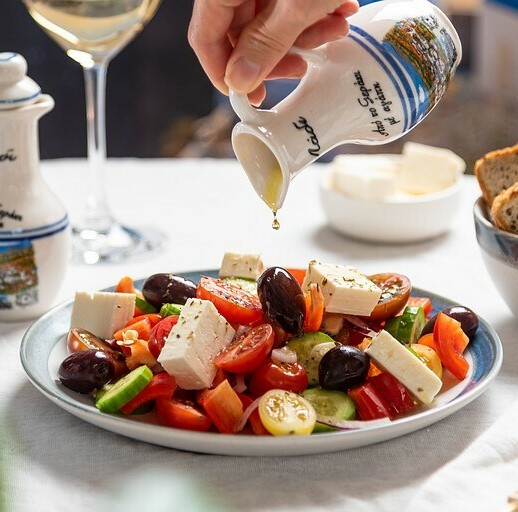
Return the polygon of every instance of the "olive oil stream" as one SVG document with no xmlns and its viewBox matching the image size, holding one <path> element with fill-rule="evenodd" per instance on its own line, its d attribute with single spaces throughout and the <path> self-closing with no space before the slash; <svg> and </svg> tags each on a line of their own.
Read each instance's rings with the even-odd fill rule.
<svg viewBox="0 0 518 512">
<path fill-rule="evenodd" d="M 273 213 L 273 218 L 272 227 L 275 231 L 280 229 L 280 224 L 277 218 L 278 207 L 277 202 L 283 181 L 283 177 L 280 165 L 276 162 L 271 168 L 267 175 L 265 182 L 265 186 L 261 197 L 266 204 L 270 207 Z"/>
</svg>

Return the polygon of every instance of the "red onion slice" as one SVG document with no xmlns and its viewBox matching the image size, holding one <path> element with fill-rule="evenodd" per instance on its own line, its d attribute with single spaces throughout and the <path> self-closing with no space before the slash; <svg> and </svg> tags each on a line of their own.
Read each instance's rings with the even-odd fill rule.
<svg viewBox="0 0 518 512">
<path fill-rule="evenodd" d="M 344 319 L 354 326 L 360 333 L 364 335 L 372 338 L 378 334 L 378 332 L 372 330 L 370 326 L 360 318 L 356 316 L 352 315 L 343 315 Z"/>
<path fill-rule="evenodd" d="M 260 397 L 256 399 L 245 409 L 245 410 L 237 426 L 237 432 L 239 432 L 243 429 L 247 422 L 250 416 L 258 406 L 259 405 Z"/>
<path fill-rule="evenodd" d="M 297 356 L 296 352 L 285 346 L 286 347 L 277 348 L 271 351 L 271 358 L 276 361 L 283 363 L 288 363 L 292 364 L 297 363 Z"/>
<path fill-rule="evenodd" d="M 236 382 L 232 389 L 238 393 L 242 393 L 247 390 L 247 386 L 245 382 L 245 376 L 242 372 L 241 374 L 236 374 Z"/>
</svg>

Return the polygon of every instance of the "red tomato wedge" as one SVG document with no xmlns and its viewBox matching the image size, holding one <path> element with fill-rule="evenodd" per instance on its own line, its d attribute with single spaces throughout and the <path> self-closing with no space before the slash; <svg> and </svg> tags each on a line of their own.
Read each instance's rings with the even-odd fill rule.
<svg viewBox="0 0 518 512">
<path fill-rule="evenodd" d="M 304 280 L 306 275 L 306 271 L 305 269 L 295 268 L 287 268 L 286 270 L 294 277 L 300 286 L 302 286 Z"/>
<path fill-rule="evenodd" d="M 254 371 L 266 358 L 272 349 L 274 340 L 274 333 L 270 324 L 262 324 L 252 328 L 242 336 L 234 339 L 215 359 L 215 363 L 217 367 L 232 373 L 248 373 Z"/>
<path fill-rule="evenodd" d="M 251 325 L 262 319 L 262 309 L 258 297 L 249 293 L 228 281 L 202 276 L 196 290 L 196 295 L 198 298 L 211 301 L 215 306 L 219 313 L 229 322 L 234 324 Z"/>
<path fill-rule="evenodd" d="M 433 308 L 432 302 L 431 302 L 430 298 L 426 297 L 414 297 L 410 296 L 408 300 L 406 306 L 414 306 L 421 307 L 424 311 L 426 318 L 432 312 Z"/>
<path fill-rule="evenodd" d="M 306 312 L 303 331 L 305 332 L 315 332 L 319 330 L 322 323 L 324 312 L 325 300 L 321 290 L 317 283 L 310 283 L 308 292 L 305 292 L 304 297 L 306 305 Z"/>
<path fill-rule="evenodd" d="M 461 380 L 465 378 L 469 369 L 469 363 L 462 355 L 469 342 L 469 338 L 464 332 L 461 327 L 461 323 L 443 313 L 439 313 L 436 320 L 433 334 L 437 349 L 438 354 L 444 367 L 450 371 L 457 379 Z"/>
<path fill-rule="evenodd" d="M 308 385 L 308 378 L 307 371 L 299 363 L 280 363 L 268 358 L 253 374 L 250 380 L 248 388 L 253 397 L 258 397 L 272 389 L 281 389 L 294 392 L 299 393 L 306 389 Z"/>
<path fill-rule="evenodd" d="M 230 385 L 228 380 L 223 380 L 215 389 L 207 391 L 202 401 L 202 405 L 205 411 L 220 433 L 232 434 L 237 432 L 237 428 L 243 414 L 243 405 L 238 395 Z"/>
<path fill-rule="evenodd" d="M 175 315 L 171 315 L 163 319 L 154 326 L 150 333 L 148 343 L 149 350 L 153 354 L 155 358 L 158 358 L 168 336 L 172 328 L 178 321 L 179 317 Z"/>
<path fill-rule="evenodd" d="M 198 431 L 206 431 L 210 428 L 212 423 L 209 417 L 192 402 L 186 400 L 182 400 L 174 399 L 157 399 L 155 407 L 156 413 L 161 422 L 166 425 L 172 427 L 182 429 Z"/>
<path fill-rule="evenodd" d="M 359 418 L 364 421 L 386 417 L 390 417 L 390 412 L 386 403 L 370 382 L 349 390 L 348 395 L 352 398 L 356 405 L 356 411 Z"/>
<path fill-rule="evenodd" d="M 367 318 L 372 321 L 378 322 L 382 322 L 396 315 L 406 304 L 410 295 L 411 289 L 411 283 L 408 277 L 401 274 L 391 273 L 369 275 L 369 279 L 377 285 L 383 291 L 377 305 Z"/>
<path fill-rule="evenodd" d="M 170 399 L 177 387 L 174 377 L 166 373 L 161 373 L 154 375 L 150 383 L 137 395 L 120 409 L 124 414 L 128 415 L 132 413 L 141 406 L 151 401 L 159 398 L 166 399 Z"/>
</svg>

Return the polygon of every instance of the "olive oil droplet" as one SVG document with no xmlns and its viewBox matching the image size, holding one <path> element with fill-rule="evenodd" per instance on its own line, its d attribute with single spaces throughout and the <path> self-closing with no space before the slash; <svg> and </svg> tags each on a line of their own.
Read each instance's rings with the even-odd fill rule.
<svg viewBox="0 0 518 512">
<path fill-rule="evenodd" d="M 277 218 L 277 212 L 275 211 L 273 211 L 273 217 L 272 228 L 275 230 L 279 230 L 280 228 L 280 224 Z"/>
</svg>

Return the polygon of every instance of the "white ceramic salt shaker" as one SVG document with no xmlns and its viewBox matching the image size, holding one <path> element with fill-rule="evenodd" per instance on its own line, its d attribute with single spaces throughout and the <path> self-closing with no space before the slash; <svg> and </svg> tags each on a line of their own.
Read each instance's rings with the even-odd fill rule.
<svg viewBox="0 0 518 512">
<path fill-rule="evenodd" d="M 55 106 L 51 97 L 42 93 L 40 87 L 27 76 L 27 63 L 21 55 L 11 52 L 0 53 L 0 321 L 17 321 L 35 318 L 50 308 L 62 282 L 69 257 L 69 239 L 68 216 L 62 204 L 50 190 L 40 174 L 39 163 L 38 120 Z"/>
</svg>

